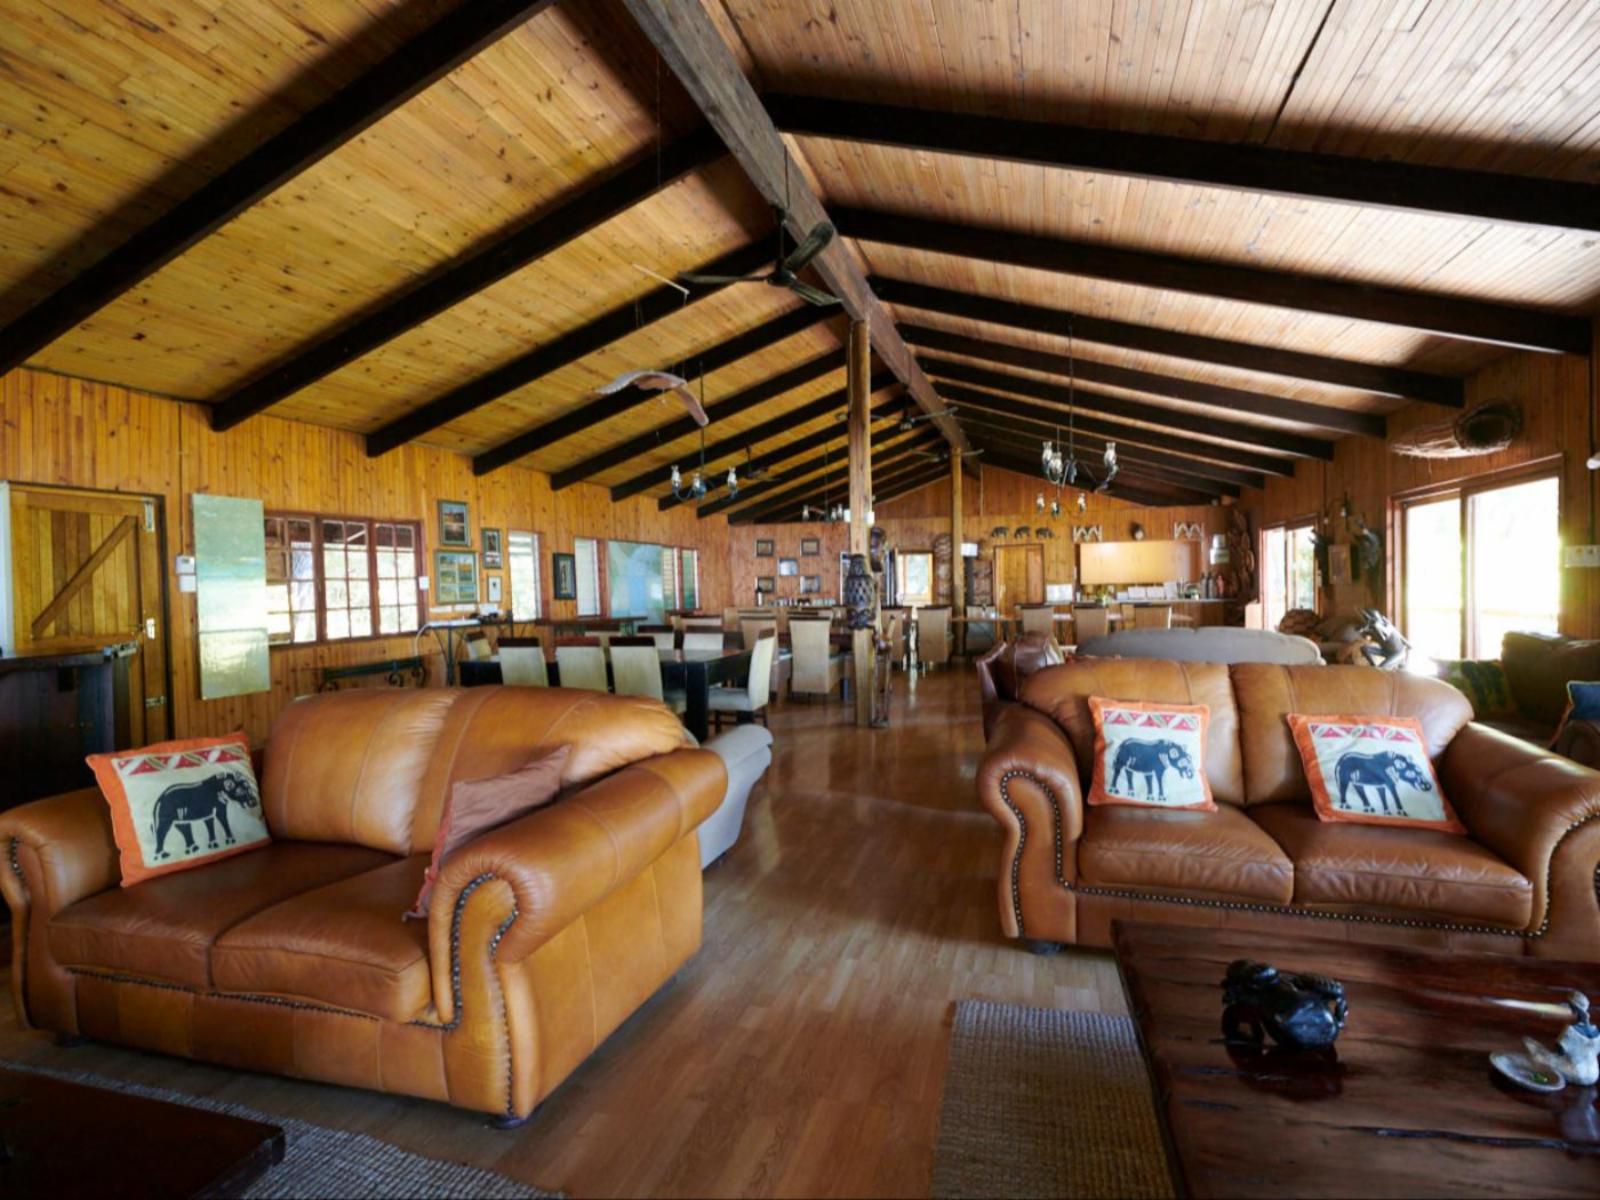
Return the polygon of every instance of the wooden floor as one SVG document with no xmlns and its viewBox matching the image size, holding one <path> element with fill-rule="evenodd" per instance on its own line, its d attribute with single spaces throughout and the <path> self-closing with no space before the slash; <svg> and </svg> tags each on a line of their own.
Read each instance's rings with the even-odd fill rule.
<svg viewBox="0 0 1600 1200">
<path fill-rule="evenodd" d="M 773 715 L 777 760 L 752 801 L 741 842 L 706 875 L 705 943 L 697 957 L 556 1092 L 522 1131 L 495 1133 L 477 1116 L 432 1103 L 230 1071 L 95 1045 L 62 1051 L 44 1036 L 19 1032 L 7 1004 L 0 1022 L 0 1057 L 81 1069 L 250 1105 L 264 1111 L 371 1134 L 417 1152 L 481 1165 L 572 1196 L 650 1195 L 927 1196 L 952 1003 L 970 997 L 1085 1010 L 1123 1011 L 1120 989 L 1109 957 L 1083 951 L 1039 959 L 1000 939 L 995 905 L 998 829 L 976 801 L 973 779 L 982 741 L 972 669 L 959 666 L 899 681 L 893 729 L 872 733 L 849 726 L 845 704 L 785 703 Z"/>
</svg>

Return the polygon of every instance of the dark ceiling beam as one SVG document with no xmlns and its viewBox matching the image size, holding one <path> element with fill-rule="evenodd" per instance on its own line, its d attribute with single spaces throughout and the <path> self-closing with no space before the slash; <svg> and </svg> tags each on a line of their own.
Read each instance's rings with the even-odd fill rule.
<svg viewBox="0 0 1600 1200">
<path fill-rule="evenodd" d="M 1130 498 L 1127 493 L 1137 493 L 1138 502 L 1160 506 L 1206 505 L 1215 502 L 1218 496 L 1207 491 L 1176 484 L 1164 479 L 1129 470 L 1121 470 L 1106 489 L 1107 493 L 1122 498 Z M 1027 459 L 1006 454 L 1002 446 L 985 442 L 982 446 L 987 452 L 983 461 L 997 468 L 1025 475 L 1037 474 L 1037 464 L 1030 464 Z"/>
<path fill-rule="evenodd" d="M 1150 457 L 1155 453 L 1127 443 L 1118 443 L 1118 460 L 1123 470 L 1171 480 L 1175 484 L 1218 495 L 1240 497 L 1243 485 L 1195 473 L 1186 461 L 1170 456 Z M 1040 441 L 1029 433 L 989 422 L 964 422 L 973 443 L 995 447 L 1032 464 L 1032 472 L 1040 475 L 1042 488 L 1048 490 L 1054 486 L 1043 480 L 1042 471 L 1035 456 Z M 1080 450 L 1086 451 L 1091 465 L 1098 473 L 1105 444 L 1080 437 L 1078 444 Z M 1063 485 L 1069 490 L 1077 490 L 1071 485 Z"/>
<path fill-rule="evenodd" d="M 747 470 L 755 468 L 755 460 L 740 465 L 740 484 L 738 496 L 702 501 L 696 508 L 697 517 L 703 519 L 744 503 L 753 503 L 774 494 L 776 488 L 796 481 L 817 470 L 826 470 L 832 463 L 847 460 L 847 445 L 830 446 L 831 442 L 846 442 L 846 429 L 842 428 L 820 430 L 805 441 L 820 437 L 816 444 L 824 447 L 824 452 L 779 473 L 768 474 L 756 479 L 747 478 Z M 900 432 L 895 423 L 885 424 L 870 435 L 870 444 L 874 449 L 906 434 Z M 873 423 L 894 415 L 884 405 L 869 418 Z M 681 503 L 669 493 L 658 501 L 658 507 L 663 509 Z M 716 476 L 707 481 L 714 489 L 722 485 Z M 792 445 L 783 447 L 781 453 L 792 456 Z"/>
<path fill-rule="evenodd" d="M 1382 415 L 1317 404 L 1074 357 L 958 334 L 917 324 L 901 324 L 902 335 L 911 345 L 1061 375 L 1072 375 L 1075 379 L 1241 412 L 1381 439 L 1386 436 L 1386 419 Z"/>
<path fill-rule="evenodd" d="M 1588 318 L 1442 295 L 1258 268 L 1177 255 L 1130 250 L 1103 244 L 1024 234 L 999 228 L 933 220 L 885 211 L 839 207 L 832 214 L 841 233 L 855 239 L 993 263 L 1395 326 L 1514 349 L 1587 355 L 1590 336 Z"/>
<path fill-rule="evenodd" d="M 931 152 L 1283 195 L 1489 221 L 1600 231 L 1600 189 L 1591 184 L 1277 149 L 1260 145 L 1225 142 L 791 95 L 768 95 L 764 99 L 776 125 L 785 132 Z"/>
<path fill-rule="evenodd" d="M 788 232 L 798 241 L 828 217 L 803 168 L 793 158 L 734 54 L 700 0 L 622 0 L 630 15 L 740 165 L 752 185 L 769 204 L 785 208 Z M 852 320 L 868 324 L 873 352 L 904 385 L 924 412 L 940 413 L 945 407 L 897 332 L 891 316 L 875 296 L 850 247 L 837 237 L 813 262 L 812 267 Z M 953 420 L 941 417 L 934 422 L 957 448 L 965 448 L 964 436 Z"/>
<path fill-rule="evenodd" d="M 1381 395 L 1460 408 L 1465 404 L 1465 384 L 1460 378 L 1233 341 L 1104 319 L 1064 310 L 981 296 L 964 291 L 874 276 L 873 284 L 885 302 L 957 317 L 1064 337 L 1070 334 L 1085 341 L 1367 391 Z"/>
<path fill-rule="evenodd" d="M 810 481 L 803 487 L 795 490 L 796 498 L 757 507 L 747 511 L 733 514 L 729 517 L 729 524 L 752 524 L 775 523 L 798 518 L 805 505 L 812 504 L 820 507 L 830 488 L 846 487 L 846 494 L 839 497 L 841 501 L 847 499 L 848 472 L 844 471 L 824 482 L 821 478 Z M 948 475 L 948 465 L 929 461 L 919 455 L 903 455 L 892 461 L 874 465 L 874 505 L 882 488 L 885 492 L 908 479 L 926 476 L 934 478 Z"/>
<path fill-rule="evenodd" d="M 367 456 L 376 458 L 607 346 L 720 291 L 720 287 L 701 289 L 686 298 L 677 288 L 663 284 L 581 326 L 560 335 L 431 400 L 366 436 Z M 772 261 L 772 242 L 762 239 L 728 253 L 696 269 L 716 273 L 741 274 L 760 269 Z M 479 465 L 482 455 L 473 461 L 476 474 L 486 473 Z"/>
<path fill-rule="evenodd" d="M 838 498 L 843 502 L 848 500 L 848 462 L 841 456 L 835 455 L 819 472 L 781 491 L 762 495 L 736 507 L 729 515 L 729 521 L 741 520 L 816 500 L 830 489 L 845 488 Z M 920 466 L 928 460 L 921 457 L 920 451 L 930 450 L 942 440 L 937 430 L 923 430 L 915 434 L 905 435 L 903 440 L 880 444 L 873 449 L 872 458 L 874 475 Z"/>
<path fill-rule="evenodd" d="M 566 245 L 680 179 L 723 156 L 727 152 L 713 132 L 704 128 L 664 149 L 659 160 L 651 153 L 599 183 L 584 189 L 554 211 L 432 272 L 424 282 L 383 300 L 366 313 L 287 357 L 217 402 L 211 410 L 212 428 L 225 431 Z"/>
<path fill-rule="evenodd" d="M 1293 477 L 1295 460 L 1207 442 L 1189 436 L 1127 425 L 1079 415 L 1074 423 L 1077 432 L 1090 434 L 1122 445 L 1132 443 L 1191 457 L 1198 456 L 1268 475 Z M 970 416 L 973 409 L 1051 423 L 1066 437 L 1065 415 L 1058 408 L 1035 400 L 951 384 L 942 387 L 942 394 L 961 406 L 963 415 Z"/>
<path fill-rule="evenodd" d="M 1154 426 L 1264 449 L 1271 452 L 1333 461 L 1333 443 L 1273 429 L 1154 405 L 1142 404 L 1078 387 L 1074 389 L 1074 405 L 1079 413 L 1143 422 Z M 1066 419 L 1065 384 L 995 370 L 952 360 L 924 359 L 924 366 L 933 377 L 1017 394 L 1057 406 L 1063 423 Z"/>
<path fill-rule="evenodd" d="M 0 375 L 9 371 L 106 306 L 248 208 L 343 145 L 474 56 L 548 7 L 552 0 L 476 0 L 455 9 L 201 187 L 51 295 L 41 300 L 0 332 Z"/>
<path fill-rule="evenodd" d="M 663 393 L 630 386 L 609 395 L 597 395 L 567 413 L 517 435 L 479 455 L 488 471 L 542 450 L 558 442 L 645 404 L 662 401 Z M 830 317 L 829 313 L 814 306 L 801 305 L 685 360 L 676 372 L 693 382 L 727 365 L 761 351 Z"/>
<path fill-rule="evenodd" d="M 663 448 L 672 442 L 701 432 L 702 428 L 691 415 L 685 414 L 665 424 L 628 438 L 551 475 L 551 489 L 559 491 L 600 473 L 628 463 L 639 456 Z M 790 367 L 706 407 L 706 413 L 711 423 L 736 416 L 774 400 L 792 390 L 843 369 L 845 364 L 845 351 L 839 348 Z"/>
</svg>

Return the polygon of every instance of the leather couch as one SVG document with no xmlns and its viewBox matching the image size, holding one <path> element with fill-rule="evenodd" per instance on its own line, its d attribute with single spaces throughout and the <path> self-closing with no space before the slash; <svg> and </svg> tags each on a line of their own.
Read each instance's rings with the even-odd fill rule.
<svg viewBox="0 0 1600 1200">
<path fill-rule="evenodd" d="M 1065 656 L 1058 642 L 1042 633 L 1026 633 L 1012 641 L 997 642 L 974 663 L 979 686 L 985 739 L 991 736 L 995 722 L 1004 707 L 1018 700 L 1022 681 L 1037 671 L 1065 662 Z"/>
<path fill-rule="evenodd" d="M 723 799 L 727 775 L 717 754 L 687 746 L 678 719 L 656 702 L 561 689 L 483 687 L 467 690 L 357 690 L 301 700 L 282 713 L 266 745 L 261 775 L 262 810 L 275 841 L 264 848 L 122 889 L 106 802 L 92 788 L 28 804 L 0 815 L 1 887 L 14 919 L 12 994 L 23 1024 L 236 1067 L 417 1096 L 497 1115 L 506 1126 L 520 1121 L 694 953 L 700 944 L 702 897 L 697 827 Z M 444 864 L 425 920 L 401 920 L 417 896 L 448 790 L 458 780 L 497 776 L 564 742 L 572 746 L 559 800 L 460 847 Z"/>
<path fill-rule="evenodd" d="M 1003 830 L 997 900 L 1004 933 L 1049 947 L 1063 942 L 1106 947 L 1114 918 L 1407 943 L 1444 948 L 1600 961 L 1600 773 L 1473 722 L 1466 697 L 1439 680 L 1360 667 L 1196 664 L 1149 660 L 1078 659 L 1032 674 L 1021 684 L 1020 701 L 1000 711 L 977 777 L 981 801 Z M 1444 790 L 1470 835 L 1318 821 L 1285 716 L 1289 713 L 1411 715 L 1421 720 Z M 1218 806 L 1212 813 L 1084 804 L 1095 743 L 1089 696 L 1135 701 L 1202 703 L 1211 708 L 1205 767 Z"/>
<path fill-rule="evenodd" d="M 1600 640 L 1577 639 L 1556 635 L 1512 631 L 1503 637 L 1501 661 L 1509 694 L 1517 712 L 1512 716 L 1494 719 L 1488 723 L 1514 736 L 1550 746 L 1556 752 L 1588 766 L 1600 767 L 1600 726 L 1592 721 L 1561 722 L 1568 706 L 1567 682 L 1600 680 Z"/>
</svg>

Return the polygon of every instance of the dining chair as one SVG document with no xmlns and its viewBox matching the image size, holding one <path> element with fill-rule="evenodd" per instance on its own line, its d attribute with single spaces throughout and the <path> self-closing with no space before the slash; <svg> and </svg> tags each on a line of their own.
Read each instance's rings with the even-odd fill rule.
<svg viewBox="0 0 1600 1200">
<path fill-rule="evenodd" d="M 660 653 L 653 638 L 646 636 L 625 637 L 619 636 L 612 639 L 610 653 L 613 681 L 616 694 L 647 697 L 663 702 L 677 714 L 686 711 L 687 696 L 685 691 L 677 689 L 669 691 L 663 688 Z"/>
<path fill-rule="evenodd" d="M 764 726 L 769 724 L 767 707 L 771 689 L 771 681 L 778 642 L 775 630 L 759 632 L 751 654 L 751 662 L 746 684 L 743 688 L 723 687 L 710 689 L 708 700 L 709 713 L 714 729 L 720 729 L 724 717 L 731 715 L 748 714 L 759 719 Z"/>
<path fill-rule="evenodd" d="M 776 636 L 777 630 L 777 618 L 773 616 L 754 617 L 750 616 L 741 616 L 740 627 L 743 648 L 754 651 L 757 640 L 762 633 L 769 632 Z"/>
<path fill-rule="evenodd" d="M 923 607 L 918 612 L 918 658 L 920 666 L 942 665 L 948 663 L 950 656 L 950 625 L 951 609 L 947 607 Z"/>
<path fill-rule="evenodd" d="M 1021 625 L 1023 633 L 1039 633 L 1048 638 L 1054 636 L 1055 612 L 1054 605 L 1026 605 L 1021 607 Z"/>
<path fill-rule="evenodd" d="M 1109 610 L 1103 607 L 1086 605 L 1075 605 L 1072 609 L 1074 632 L 1074 644 L 1081 645 L 1089 639 L 1106 635 L 1110 628 Z"/>
<path fill-rule="evenodd" d="M 1159 606 L 1139 606 L 1134 609 L 1133 629 L 1163 629 L 1172 627 L 1173 610 L 1171 606 L 1161 605 Z"/>
<path fill-rule="evenodd" d="M 548 687 L 548 671 L 541 640 L 535 637 L 501 637 L 499 644 L 499 655 L 503 684 L 509 686 L 534 687 Z"/>
<path fill-rule="evenodd" d="M 830 695 L 846 678 L 846 659 L 842 653 L 835 653 L 831 641 L 831 621 L 819 619 L 794 619 L 789 622 L 792 653 L 792 666 L 789 690 L 791 694 Z"/>
<path fill-rule="evenodd" d="M 677 632 L 672 625 L 645 625 L 639 627 L 638 634 L 652 638 L 658 650 L 671 650 L 676 647 Z"/>
<path fill-rule="evenodd" d="M 719 626 L 716 630 L 704 629 L 686 629 L 683 640 L 683 649 L 687 652 L 697 652 L 720 651 L 724 648 L 724 635 Z"/>
<path fill-rule="evenodd" d="M 486 661 L 493 655 L 493 648 L 486 634 L 480 631 L 475 631 L 467 634 L 463 640 L 463 652 L 466 658 L 475 661 Z"/>
<path fill-rule="evenodd" d="M 724 626 L 723 620 L 719 617 L 700 617 L 683 617 L 683 630 L 686 634 L 691 631 L 701 631 L 714 630 L 719 632 L 723 630 Z"/>
<path fill-rule="evenodd" d="M 605 692 L 609 690 L 606 669 L 606 652 L 596 637 L 564 639 L 557 644 L 556 655 L 561 687 Z"/>
<path fill-rule="evenodd" d="M 889 646 L 890 667 L 904 667 L 906 660 L 906 627 L 907 613 L 900 609 L 888 610 L 885 636 Z"/>
</svg>

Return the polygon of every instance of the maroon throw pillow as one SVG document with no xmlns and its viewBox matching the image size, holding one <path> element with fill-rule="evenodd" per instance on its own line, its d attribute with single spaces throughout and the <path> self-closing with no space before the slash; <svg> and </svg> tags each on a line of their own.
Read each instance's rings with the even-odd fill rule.
<svg viewBox="0 0 1600 1200">
<path fill-rule="evenodd" d="M 504 776 L 455 782 L 445 805 L 430 862 L 414 909 L 403 915 L 409 918 L 426 918 L 431 894 L 443 866 L 452 853 L 475 838 L 553 801 L 561 790 L 563 772 L 572 747 L 566 744 Z"/>
</svg>

